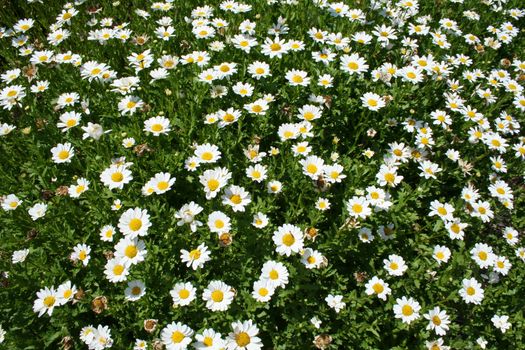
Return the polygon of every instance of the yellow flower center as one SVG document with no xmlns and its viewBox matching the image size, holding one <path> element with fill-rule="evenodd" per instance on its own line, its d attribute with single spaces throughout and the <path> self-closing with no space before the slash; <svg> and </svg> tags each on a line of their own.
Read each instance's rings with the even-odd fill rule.
<svg viewBox="0 0 525 350">
<path fill-rule="evenodd" d="M 219 181 L 215 179 L 212 179 L 207 182 L 208 187 L 211 191 L 215 191 L 219 186 L 220 185 Z"/>
<path fill-rule="evenodd" d="M 159 190 L 163 191 L 167 189 L 168 189 L 169 185 L 170 184 L 166 181 L 160 181 L 157 186 Z"/>
<path fill-rule="evenodd" d="M 208 336 L 203 339 L 203 344 L 209 347 L 213 345 L 213 340 L 212 338 Z"/>
<path fill-rule="evenodd" d="M 122 274 L 124 271 L 124 266 L 122 265 L 115 265 L 113 269 L 113 273 L 118 276 Z"/>
<path fill-rule="evenodd" d="M 43 303 L 47 308 L 48 308 L 52 307 L 55 303 L 56 300 L 54 296 L 48 296 L 44 298 Z"/>
<path fill-rule="evenodd" d="M 472 287 L 468 287 L 466 290 L 467 295 L 471 296 L 475 294 L 475 289 Z"/>
<path fill-rule="evenodd" d="M 377 294 L 381 294 L 384 290 L 384 288 L 382 284 L 380 283 L 375 283 L 372 288 L 373 288 L 374 292 Z"/>
<path fill-rule="evenodd" d="M 440 317 L 436 315 L 432 317 L 432 321 L 435 325 L 439 326 L 441 323 L 442 322 L 440 318 L 438 318 Z"/>
<path fill-rule="evenodd" d="M 212 160 L 213 158 L 213 154 L 210 152 L 204 152 L 201 157 L 203 160 L 208 161 Z"/>
<path fill-rule="evenodd" d="M 269 272 L 269 275 L 270 279 L 275 280 L 279 278 L 279 276 L 278 272 L 274 269 Z"/>
<path fill-rule="evenodd" d="M 230 201 L 235 204 L 240 204 L 242 200 L 240 195 L 235 194 L 230 197 Z"/>
<path fill-rule="evenodd" d="M 130 245 L 125 248 L 125 256 L 131 259 L 132 259 L 137 255 L 138 251 L 137 247 L 134 245 Z"/>
<path fill-rule="evenodd" d="M 151 127 L 152 131 L 157 132 L 159 132 L 163 130 L 163 126 L 162 125 L 157 123 L 158 124 L 153 124 Z"/>
<path fill-rule="evenodd" d="M 174 331 L 171 336 L 171 339 L 173 343 L 180 343 L 184 340 L 185 336 L 182 332 L 178 331 Z"/>
<path fill-rule="evenodd" d="M 357 70 L 359 67 L 359 65 L 355 62 L 349 62 L 347 66 L 350 70 Z"/>
<path fill-rule="evenodd" d="M 211 299 L 215 302 L 221 302 L 224 298 L 224 293 L 220 290 L 216 290 L 211 293 Z"/>
<path fill-rule="evenodd" d="M 308 164 L 306 169 L 308 173 L 313 174 L 314 174 L 318 171 L 318 167 L 314 164 Z"/>
<path fill-rule="evenodd" d="M 264 297 L 265 296 L 267 296 L 269 292 L 268 293 L 268 289 L 267 289 L 263 287 L 264 288 L 260 288 L 259 290 L 259 294 Z"/>
<path fill-rule="evenodd" d="M 358 213 L 358 214 L 362 212 L 363 210 L 363 209 L 362 205 L 361 205 L 357 203 L 355 204 L 353 204 L 352 208 L 353 212 Z"/>
<path fill-rule="evenodd" d="M 238 346 L 243 347 L 249 344 L 250 344 L 250 336 L 245 332 L 241 332 L 235 336 L 235 339 Z"/>
<path fill-rule="evenodd" d="M 183 290 L 180 290 L 178 294 L 181 299 L 185 299 L 189 297 L 190 296 L 190 292 L 186 289 L 181 289 Z"/>
<path fill-rule="evenodd" d="M 199 249 L 195 249 L 193 250 L 189 253 L 190 259 L 194 260 L 199 259 L 201 255 L 201 251 Z"/>
<path fill-rule="evenodd" d="M 286 233 L 282 238 L 282 243 L 287 246 L 289 247 L 293 245 L 295 243 L 295 239 L 293 235 L 290 233 Z"/>
<path fill-rule="evenodd" d="M 413 308 L 409 305 L 404 305 L 402 308 L 402 314 L 405 316 L 409 316 L 413 314 Z"/>
<path fill-rule="evenodd" d="M 69 151 L 65 150 L 63 150 L 58 153 L 58 158 L 62 160 L 64 160 L 68 158 L 69 156 Z"/>
<path fill-rule="evenodd" d="M 215 224 L 214 222 L 216 228 L 220 229 L 224 227 L 225 225 L 223 221 L 219 219 L 215 220 Z"/>
<path fill-rule="evenodd" d="M 141 220 L 137 218 L 132 218 L 129 223 L 129 227 L 132 231 L 136 231 L 140 230 L 142 226 L 142 222 Z"/>
<path fill-rule="evenodd" d="M 270 45 L 270 46 L 271 51 L 275 51 L 273 52 L 281 50 L 281 45 L 277 43 L 274 43 Z"/>
<path fill-rule="evenodd" d="M 116 172 L 111 175 L 111 180 L 114 182 L 120 182 L 122 181 L 124 177 L 122 173 L 120 172 Z"/>
</svg>

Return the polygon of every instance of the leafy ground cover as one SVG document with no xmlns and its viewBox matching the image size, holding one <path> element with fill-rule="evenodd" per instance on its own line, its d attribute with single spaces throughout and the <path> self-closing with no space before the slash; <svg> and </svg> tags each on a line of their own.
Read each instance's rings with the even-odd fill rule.
<svg viewBox="0 0 525 350">
<path fill-rule="evenodd" d="M 386 349 L 523 349 L 525 277 L 524 210 L 525 138 L 521 129 L 525 108 L 525 44 L 523 38 L 523 3 L 517 0 L 357 1 L 296 0 L 212 1 L 44 1 L 4 1 L 0 17 L 0 272 L 0 348 L 13 349 Z"/>
</svg>

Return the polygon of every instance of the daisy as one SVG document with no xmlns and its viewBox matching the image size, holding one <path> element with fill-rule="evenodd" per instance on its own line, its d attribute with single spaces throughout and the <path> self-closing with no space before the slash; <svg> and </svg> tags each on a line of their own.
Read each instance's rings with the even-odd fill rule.
<svg viewBox="0 0 525 350">
<path fill-rule="evenodd" d="M 433 257 L 438 263 L 439 264 L 448 262 L 449 259 L 451 255 L 451 252 L 449 248 L 445 246 L 436 245 L 434 248 L 433 253 Z"/>
<path fill-rule="evenodd" d="M 401 298 L 396 299 L 396 303 L 393 308 L 395 318 L 400 318 L 403 323 L 409 324 L 420 317 L 419 312 L 421 308 L 419 303 L 412 298 L 406 298 L 406 295 Z"/>
<path fill-rule="evenodd" d="M 324 160 L 319 157 L 312 155 L 313 156 L 309 156 L 305 159 L 300 161 L 301 166 L 302 164 L 303 170 L 303 174 L 307 175 L 308 176 L 314 180 L 317 180 L 319 176 L 323 174 L 324 166 Z"/>
<path fill-rule="evenodd" d="M 63 144 L 59 144 L 51 149 L 52 157 L 53 162 L 58 164 L 63 163 L 70 163 L 71 159 L 74 155 L 75 154 L 74 149 L 70 143 L 65 143 Z"/>
<path fill-rule="evenodd" d="M 272 299 L 271 298 L 275 292 L 275 288 L 271 285 L 271 283 L 266 280 L 259 280 L 255 282 L 254 281 L 253 287 L 252 296 L 256 301 L 261 302 L 267 302 Z"/>
<path fill-rule="evenodd" d="M 271 76 L 270 70 L 270 66 L 265 62 L 257 61 L 255 61 L 248 66 L 248 72 L 254 79 L 259 80 L 264 77 Z"/>
<path fill-rule="evenodd" d="M 200 334 L 196 334 L 195 339 L 197 341 L 192 344 L 195 349 L 200 350 L 220 350 L 225 348 L 225 342 L 222 338 L 221 334 L 217 332 L 210 328 L 203 330 Z"/>
<path fill-rule="evenodd" d="M 428 330 L 434 330 L 437 335 L 442 336 L 446 335 L 447 330 L 448 332 L 450 322 L 449 317 L 445 310 L 441 310 L 438 306 L 434 308 L 427 313 L 423 315 L 425 319 L 429 320 L 429 323 L 426 328 Z"/>
<path fill-rule="evenodd" d="M 233 108 L 228 108 L 226 111 L 222 110 L 220 110 L 217 112 L 219 120 L 219 125 L 218 123 L 219 128 L 222 128 L 226 126 L 230 125 L 234 123 L 241 117 L 241 113 L 240 111 Z"/>
<path fill-rule="evenodd" d="M 342 295 L 335 295 L 329 294 L 325 299 L 325 301 L 330 308 L 334 309 L 336 313 L 339 313 L 346 305 L 346 303 L 342 301 L 343 297 Z"/>
<path fill-rule="evenodd" d="M 330 201 L 326 198 L 318 198 L 318 199 L 315 204 L 315 208 L 322 211 L 326 211 L 326 210 L 330 209 L 330 205 L 331 205 Z"/>
<path fill-rule="evenodd" d="M 510 322 L 508 322 L 509 316 L 505 315 L 500 316 L 498 315 L 494 315 L 491 319 L 491 321 L 495 327 L 499 329 L 502 333 L 505 333 L 512 326 Z"/>
<path fill-rule="evenodd" d="M 128 236 L 128 237 L 123 238 L 116 244 L 115 249 L 115 257 L 121 258 L 123 262 L 132 265 L 143 262 L 147 253 L 146 247 L 144 241 L 140 240 L 137 238 L 132 238 Z"/>
<path fill-rule="evenodd" d="M 2 206 L 3 210 L 8 211 L 15 210 L 23 201 L 19 199 L 16 195 L 12 194 L 10 194 L 4 197 L 2 201 Z"/>
<path fill-rule="evenodd" d="M 129 95 L 122 98 L 118 104 L 118 108 L 121 114 L 123 115 L 130 114 L 128 115 L 133 115 L 136 111 L 138 109 L 144 107 L 144 102 L 138 97 Z"/>
<path fill-rule="evenodd" d="M 205 243 L 202 243 L 196 248 L 190 251 L 182 249 L 180 250 L 181 254 L 181 259 L 182 263 L 186 263 L 186 266 L 189 267 L 191 266 L 194 271 L 198 268 L 202 268 L 207 261 L 211 260 L 210 256 L 210 252 L 207 247 Z"/>
<path fill-rule="evenodd" d="M 119 220 L 118 227 L 120 231 L 123 235 L 132 239 L 141 236 L 145 236 L 148 234 L 148 230 L 152 225 L 149 219 L 150 217 L 147 210 L 145 209 L 136 208 L 132 209 L 130 208 L 124 212 L 121 216 Z"/>
<path fill-rule="evenodd" d="M 18 250 L 13 252 L 12 255 L 12 263 L 14 264 L 18 263 L 21 263 L 25 261 L 30 251 L 28 250 L 30 249 L 25 249 L 21 250 Z"/>
<path fill-rule="evenodd" d="M 74 127 L 78 125 L 81 118 L 81 114 L 73 111 L 71 112 L 66 112 L 64 113 L 59 117 L 60 121 L 57 125 L 58 128 L 63 129 L 60 131 L 65 132 Z"/>
<path fill-rule="evenodd" d="M 197 228 L 203 225 L 201 221 L 195 220 L 195 216 L 202 212 L 203 208 L 194 202 L 191 202 L 183 205 L 175 215 L 175 218 L 179 219 L 176 226 L 181 226 L 186 224 L 190 225 L 190 229 L 192 232 L 196 232 Z"/>
<path fill-rule="evenodd" d="M 492 249 L 489 245 L 482 243 L 476 243 L 474 247 L 470 251 L 471 256 L 472 258 L 480 268 L 485 269 L 493 265 L 496 257 Z"/>
<path fill-rule="evenodd" d="M 226 185 L 228 181 L 231 177 L 231 173 L 225 168 L 216 168 L 212 170 L 206 170 L 199 178 L 200 183 L 204 186 L 204 190 L 206 194 L 206 199 L 210 199 L 215 198 L 220 190 Z"/>
<path fill-rule="evenodd" d="M 116 188 L 119 189 L 123 189 L 124 185 L 128 183 L 133 179 L 131 171 L 128 169 L 126 165 L 119 165 L 113 164 L 108 168 L 107 168 L 101 173 L 100 178 L 103 184 L 111 190 Z"/>
<path fill-rule="evenodd" d="M 209 228 L 211 232 L 214 232 L 220 234 L 229 232 L 231 228 L 231 221 L 229 217 L 225 214 L 219 211 L 213 211 L 208 217 L 207 223 Z"/>
<path fill-rule="evenodd" d="M 289 224 L 285 224 L 279 227 L 274 233 L 272 238 L 274 243 L 276 246 L 276 252 L 282 255 L 290 256 L 293 253 L 298 253 L 303 247 L 303 236 L 302 232 L 300 228 L 294 225 Z"/>
<path fill-rule="evenodd" d="M 371 209 L 368 202 L 365 197 L 359 196 L 354 196 L 346 203 L 346 207 L 351 217 L 365 219 L 371 214 Z"/>
<path fill-rule="evenodd" d="M 376 276 L 369 280 L 365 286 L 367 295 L 371 295 L 375 294 L 379 298 L 385 301 L 386 301 L 387 297 L 391 294 L 391 290 L 389 287 L 388 283 L 385 282 L 381 279 Z"/>
<path fill-rule="evenodd" d="M 158 136 L 162 134 L 166 134 L 171 131 L 169 119 L 166 118 L 162 116 L 157 116 L 148 119 L 144 121 L 144 131 L 152 133 L 154 136 Z"/>
<path fill-rule="evenodd" d="M 90 256 L 91 248 L 85 244 L 77 244 L 73 249 L 73 251 L 71 255 L 70 254 L 70 259 L 74 261 L 78 261 L 78 260 L 82 262 L 83 266 L 87 266 L 88 263 L 90 259 Z"/>
<path fill-rule="evenodd" d="M 77 184 L 75 185 L 71 185 L 68 189 L 68 193 L 70 197 L 75 198 L 79 198 L 81 194 L 88 190 L 89 189 L 90 181 L 84 178 L 78 178 L 77 180 Z"/>
<path fill-rule="evenodd" d="M 57 292 L 53 287 L 50 288 L 46 287 L 37 292 L 37 298 L 34 302 L 33 309 L 34 313 L 38 313 L 38 317 L 41 317 L 46 312 L 50 317 L 53 312 L 55 306 L 59 306 Z"/>
<path fill-rule="evenodd" d="M 205 289 L 203 293 L 202 299 L 206 302 L 206 307 L 212 311 L 223 311 L 227 310 L 232 302 L 235 295 L 231 287 L 222 281 L 215 280 L 211 281 Z"/>
<path fill-rule="evenodd" d="M 196 297 L 196 289 L 191 283 L 187 282 L 179 282 L 181 283 L 176 283 L 170 292 L 171 298 L 172 296 L 174 306 L 185 306 L 190 304 Z"/>
<path fill-rule="evenodd" d="M 266 56 L 269 56 L 270 59 L 275 57 L 280 58 L 290 50 L 289 46 L 285 40 L 280 40 L 277 35 L 273 40 L 270 38 L 266 38 L 264 43 L 261 47 L 261 53 Z"/>
<path fill-rule="evenodd" d="M 109 260 L 105 263 L 104 273 L 106 277 L 110 282 L 114 283 L 121 282 L 126 280 L 129 273 L 129 264 L 122 259 L 118 258 L 113 258 Z"/>
<path fill-rule="evenodd" d="M 293 69 L 286 73 L 285 77 L 288 81 L 288 83 L 292 86 L 308 86 L 310 82 L 310 78 L 308 77 L 307 76 L 307 72 L 299 70 Z"/>
<path fill-rule="evenodd" d="M 462 279 L 462 288 L 458 291 L 463 300 L 467 303 L 481 304 L 484 296 L 484 292 L 482 288 L 480 283 L 473 278 L 468 279 Z"/>
<path fill-rule="evenodd" d="M 194 333 L 192 329 L 185 325 L 180 322 L 172 322 L 165 327 L 161 332 L 160 337 L 167 350 L 182 350 L 186 349 L 188 345 L 192 342 L 192 337 Z"/>
<path fill-rule="evenodd" d="M 393 255 L 389 255 L 388 259 L 384 259 L 383 261 L 385 268 L 390 275 L 395 276 L 402 276 L 404 273 L 408 268 L 405 263 L 403 258 L 400 256 L 392 254 Z"/>
<path fill-rule="evenodd" d="M 447 203 L 443 204 L 440 202 L 436 200 L 435 200 L 431 202 L 430 206 L 431 212 L 427 215 L 432 216 L 439 216 L 439 218 L 446 222 L 449 221 L 453 221 L 454 219 L 453 215 L 454 209 L 451 205 Z"/>
<path fill-rule="evenodd" d="M 280 262 L 270 260 L 266 262 L 263 266 L 261 270 L 261 274 L 260 279 L 266 281 L 274 288 L 282 287 L 284 288 L 288 282 L 289 272 L 285 265 Z"/>
<path fill-rule="evenodd" d="M 387 185 L 393 187 L 397 186 L 403 179 L 403 176 L 397 174 L 398 167 L 383 164 L 380 168 L 378 173 L 376 175 L 377 181 L 380 186 L 385 186 Z"/>
<path fill-rule="evenodd" d="M 45 216 L 48 207 L 47 204 L 43 203 L 38 203 L 28 209 L 28 212 L 32 219 L 34 221 Z"/>
<path fill-rule="evenodd" d="M 125 299 L 131 301 L 136 301 L 140 299 L 141 297 L 145 295 L 145 291 L 146 289 L 145 285 L 142 281 L 138 280 L 134 280 L 127 283 L 129 284 L 125 290 Z"/>
<path fill-rule="evenodd" d="M 268 216 L 261 212 L 259 212 L 253 215 L 252 225 L 257 228 L 263 228 L 267 226 L 269 222 Z"/>
<path fill-rule="evenodd" d="M 71 281 L 66 281 L 57 288 L 56 294 L 58 305 L 63 305 L 72 300 L 73 300 L 74 296 L 77 292 L 77 289 L 75 285 L 72 285 Z"/>
<path fill-rule="evenodd" d="M 498 256 L 494 259 L 494 263 L 493 267 L 494 271 L 495 271 L 505 276 L 507 275 L 512 265 L 508 259 L 504 256 Z"/>
<path fill-rule="evenodd" d="M 104 225 L 100 231 L 100 239 L 103 241 L 108 242 L 112 242 L 115 232 L 115 228 L 111 225 Z"/>
<path fill-rule="evenodd" d="M 197 146 L 194 152 L 194 155 L 198 158 L 199 158 L 200 163 L 214 163 L 218 161 L 221 157 L 221 153 L 216 145 L 211 145 L 213 144 L 205 143 L 207 144 L 199 145 Z"/>
<path fill-rule="evenodd" d="M 359 56 L 359 55 L 355 53 L 351 55 L 343 55 L 341 58 L 341 70 L 351 75 L 355 74 L 359 74 L 363 73 L 367 71 L 369 66 L 364 58 Z M 368 99 L 372 98 L 366 94 L 364 98 Z M 366 104 L 371 105 L 370 102 Z M 380 108 L 382 107 L 378 107 L 378 109 Z"/>
<path fill-rule="evenodd" d="M 258 336 L 259 331 L 258 327 L 254 324 L 252 320 L 242 322 L 238 321 L 231 323 L 232 331 L 228 336 L 226 340 L 226 350 L 261 350 L 263 347 L 261 340 Z"/>
<path fill-rule="evenodd" d="M 172 176 L 168 173 L 157 173 L 150 181 L 155 193 L 158 195 L 165 193 L 170 190 L 174 183 L 176 179 L 175 177 L 170 177 Z"/>
<path fill-rule="evenodd" d="M 474 211 L 470 214 L 475 217 L 479 217 L 482 221 L 483 222 L 489 222 L 494 216 L 494 214 L 490 207 L 490 203 L 486 201 L 478 201 L 474 203 L 472 203 L 473 210 Z"/>
<path fill-rule="evenodd" d="M 251 197 L 249 193 L 242 187 L 233 185 L 234 186 L 227 187 L 222 198 L 222 204 L 231 206 L 234 212 L 244 212 L 246 207 L 251 201 Z"/>
<path fill-rule="evenodd" d="M 307 248 L 302 251 L 301 256 L 301 261 L 305 266 L 308 270 L 309 269 L 319 268 L 324 259 L 324 258 L 321 253 L 317 251 L 310 248 Z"/>
</svg>

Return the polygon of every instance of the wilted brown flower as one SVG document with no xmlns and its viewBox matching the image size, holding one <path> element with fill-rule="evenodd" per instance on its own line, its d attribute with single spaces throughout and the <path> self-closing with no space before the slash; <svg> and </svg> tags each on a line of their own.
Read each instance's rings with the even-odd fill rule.
<svg viewBox="0 0 525 350">
<path fill-rule="evenodd" d="M 144 330 L 149 333 L 153 333 L 155 331 L 158 321 L 157 319 L 148 319 L 144 320 Z"/>
<path fill-rule="evenodd" d="M 49 122 L 45 119 L 41 118 L 37 118 L 35 121 L 35 123 L 37 130 L 41 130 L 45 128 L 45 127 L 48 123 Z"/>
<path fill-rule="evenodd" d="M 70 336 L 66 336 L 64 337 L 63 337 L 60 343 L 61 345 L 61 349 L 66 350 L 68 350 L 72 348 L 73 346 L 73 338 Z"/>
<path fill-rule="evenodd" d="M 309 240 L 314 241 L 317 237 L 319 233 L 318 229 L 314 227 L 310 227 L 304 230 L 304 237 Z"/>
<path fill-rule="evenodd" d="M 332 338 L 330 335 L 326 334 L 320 334 L 315 337 L 313 342 L 317 349 L 324 349 L 331 345 L 332 339 Z"/>
<path fill-rule="evenodd" d="M 74 304 L 75 304 L 81 300 L 82 300 L 85 295 L 85 293 L 82 288 L 78 288 L 76 293 L 74 294 L 74 298 L 72 302 Z"/>
<path fill-rule="evenodd" d="M 41 196 L 42 200 L 47 201 L 49 200 L 55 195 L 53 191 L 49 190 L 42 190 L 41 192 Z"/>
<path fill-rule="evenodd" d="M 108 302 L 106 297 L 104 296 L 99 296 L 95 298 L 94 298 L 91 304 L 92 311 L 96 313 L 96 314 L 100 314 L 101 313 L 108 308 Z"/>
<path fill-rule="evenodd" d="M 141 156 L 146 152 L 152 152 L 153 150 L 149 147 L 147 143 L 143 143 L 145 144 L 140 144 L 134 147 L 133 151 L 137 156 Z"/>
<path fill-rule="evenodd" d="M 159 339 L 155 339 L 153 342 L 153 350 L 163 350 L 164 348 L 164 346 L 161 340 Z"/>
<path fill-rule="evenodd" d="M 366 272 L 355 272 L 353 276 L 357 283 L 362 283 L 369 278 Z"/>
<path fill-rule="evenodd" d="M 59 186 L 56 190 L 55 192 L 57 196 L 67 196 L 68 194 L 68 186 Z"/>
<path fill-rule="evenodd" d="M 221 234 L 219 238 L 219 245 L 222 247 L 226 247 L 232 244 L 232 237 L 230 233 L 226 232 L 226 233 Z"/>
<path fill-rule="evenodd" d="M 26 235 L 26 239 L 28 240 L 32 240 L 32 239 L 36 238 L 37 234 L 38 236 L 38 232 L 37 230 L 33 228 L 34 229 L 29 230 Z"/>
<path fill-rule="evenodd" d="M 145 35 L 140 35 L 133 38 L 133 43 L 136 45 L 142 46 L 143 45 L 149 40 L 149 36 L 144 34 Z"/>
<path fill-rule="evenodd" d="M 38 68 L 36 65 L 32 64 L 22 68 L 22 72 L 24 76 L 28 79 L 28 82 L 30 82 L 34 79 L 35 79 L 38 72 Z"/>
</svg>

